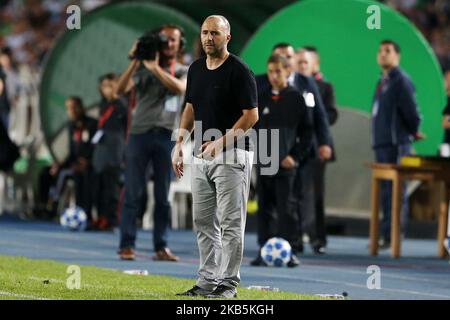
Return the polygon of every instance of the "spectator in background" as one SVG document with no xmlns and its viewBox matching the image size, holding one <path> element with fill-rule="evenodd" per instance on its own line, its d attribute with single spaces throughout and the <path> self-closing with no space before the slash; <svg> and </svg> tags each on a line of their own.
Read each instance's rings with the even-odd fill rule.
<svg viewBox="0 0 450 320">
<path fill-rule="evenodd" d="M 135 256 L 134 252 L 136 237 L 136 220 L 142 209 L 142 196 L 146 189 L 146 172 L 150 162 L 153 166 L 154 180 L 154 194 L 155 200 L 153 242 L 155 253 L 154 260 L 175 261 L 180 259 L 169 250 L 167 242 L 171 209 L 168 197 L 172 174 L 171 161 L 171 153 L 174 143 L 171 138 L 172 132 L 180 113 L 182 98 L 186 89 L 186 81 L 187 67 L 177 62 L 184 45 L 184 31 L 177 25 L 164 25 L 157 32 L 168 37 L 168 43 L 160 49 L 154 60 L 138 60 L 135 55 L 138 43 L 134 44 L 129 53 L 131 61 L 128 67 L 119 79 L 116 94 L 121 95 L 128 92 L 134 88 L 136 92 L 136 106 L 132 115 L 131 124 L 126 153 L 125 188 L 125 194 L 121 214 L 121 236 L 118 253 L 122 260 L 134 260 Z"/>
<path fill-rule="evenodd" d="M 121 101 L 114 96 L 114 92 L 117 79 L 114 73 L 109 73 L 101 77 L 99 83 L 99 89 L 102 99 L 100 103 L 100 118 L 98 122 L 98 129 L 92 140 L 94 147 L 92 163 L 94 171 L 94 203 L 96 206 L 98 214 L 98 220 L 95 225 L 100 230 L 110 230 L 117 225 L 117 221 L 116 216 L 120 192 L 120 177 L 124 153 L 127 121 L 127 110 Z"/>
<path fill-rule="evenodd" d="M 11 30 L 6 33 L 2 34 L 0 29 L 0 44 L 10 47 L 13 51 L 18 62 L 26 64 L 33 68 L 39 68 L 45 55 L 52 46 L 58 35 L 66 30 L 65 26 L 67 14 L 66 9 L 67 5 L 74 1 L 62 0 L 46 0 L 42 1 L 38 0 L 29 0 L 25 1 L 11 1 L 0 10 L 0 28 L 3 26 L 4 30 Z"/>
<path fill-rule="evenodd" d="M 304 181 L 307 192 L 303 195 L 305 204 L 305 208 L 304 212 L 305 216 L 303 221 L 310 237 L 310 243 L 315 253 L 324 255 L 327 242 L 326 237 L 325 212 L 325 170 L 327 161 L 335 161 L 335 154 L 332 142 L 332 137 L 330 136 L 332 151 L 332 156 L 329 160 L 325 161 L 316 156 L 308 159 L 305 164 L 305 170 L 309 173 L 308 178 Z M 320 95 L 324 105 L 330 126 L 336 122 L 338 116 L 338 112 L 336 106 L 333 86 L 328 82 L 324 81 L 322 73 L 320 71 L 320 60 L 316 49 L 311 47 L 301 49 L 296 52 L 296 56 L 298 67 L 298 72 L 307 77 L 313 77 L 318 87 Z"/>
<path fill-rule="evenodd" d="M 372 110 L 372 145 L 377 163 L 399 163 L 401 157 L 411 155 L 413 141 L 424 138 L 419 131 L 421 120 L 415 96 L 414 86 L 409 76 L 399 67 L 400 57 L 400 47 L 395 41 L 385 40 L 380 43 L 377 60 L 382 70 L 382 74 L 375 91 Z M 391 239 L 391 214 L 392 182 L 383 180 L 381 190 L 382 212 L 383 210 L 381 248 L 389 248 Z M 408 218 L 408 198 L 404 192 L 402 212 L 401 216 L 402 232 L 404 234 Z"/>
<path fill-rule="evenodd" d="M 445 84 L 447 96 L 447 103 L 443 113 L 442 127 L 445 129 L 444 138 L 444 143 L 450 144 L 450 70 L 445 71 Z"/>
<path fill-rule="evenodd" d="M 421 32 L 428 41 L 433 49 L 443 70 L 446 70 L 450 68 L 450 1 L 446 0 L 387 0 L 386 4 L 397 10 L 408 18 Z"/>
<path fill-rule="evenodd" d="M 3 69 L 6 76 L 6 85 L 10 106 L 13 108 L 17 100 L 20 93 L 21 87 L 21 82 L 19 77 L 19 73 L 18 66 L 14 60 L 12 51 L 9 47 L 5 47 L 0 49 L 0 65 Z"/>
<path fill-rule="evenodd" d="M 10 106 L 7 89 L 6 75 L 3 70 L 3 68 L 0 64 L 0 120 L 5 130 L 8 130 L 9 126 L 9 122 Z"/>
<path fill-rule="evenodd" d="M 6 129 L 5 129 L 3 125 L 0 121 L 0 172 L 7 172 L 13 168 L 14 162 L 20 157 L 19 149 L 15 143 L 11 140 Z M 1 200 L 0 203 L 0 216 L 3 210 Z"/>
<path fill-rule="evenodd" d="M 92 203 L 93 182 L 92 165 L 92 158 L 94 147 L 91 141 L 97 129 L 97 121 L 86 115 L 81 98 L 74 96 L 66 99 L 65 103 L 69 120 L 69 154 L 65 161 L 61 164 L 55 163 L 50 167 L 49 174 L 51 178 L 58 178 L 54 200 L 58 201 L 64 185 L 65 178 L 69 177 L 73 177 L 75 183 L 76 195 L 76 205 L 82 208 L 87 214 L 91 226 L 93 222 L 91 213 Z"/>
<path fill-rule="evenodd" d="M 14 130 L 17 125 L 26 126 L 25 123 L 18 124 L 18 106 L 17 106 L 20 96 L 23 85 L 20 78 L 18 66 L 15 62 L 13 58 L 13 54 L 10 48 L 6 47 L 0 49 L 0 69 L 2 68 L 6 78 L 4 82 L 7 94 L 7 99 L 6 103 L 8 106 L 9 110 L 7 113 L 7 119 L 3 119 L 8 123 L 6 127 L 9 131 L 12 138 L 17 142 L 17 138 L 14 134 Z"/>
<path fill-rule="evenodd" d="M 91 11 L 101 6 L 108 4 L 111 1 L 109 0 L 81 0 L 81 7 L 83 11 Z"/>
</svg>

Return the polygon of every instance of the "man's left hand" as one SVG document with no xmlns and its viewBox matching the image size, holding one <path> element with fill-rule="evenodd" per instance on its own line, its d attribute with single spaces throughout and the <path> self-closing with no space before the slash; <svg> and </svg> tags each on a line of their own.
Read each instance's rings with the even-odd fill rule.
<svg viewBox="0 0 450 320">
<path fill-rule="evenodd" d="M 208 160 L 212 160 L 215 156 L 221 152 L 222 148 L 222 144 L 221 140 L 218 140 L 214 141 L 210 141 L 206 142 L 200 147 L 200 151 L 201 151 L 200 157 Z"/>
</svg>

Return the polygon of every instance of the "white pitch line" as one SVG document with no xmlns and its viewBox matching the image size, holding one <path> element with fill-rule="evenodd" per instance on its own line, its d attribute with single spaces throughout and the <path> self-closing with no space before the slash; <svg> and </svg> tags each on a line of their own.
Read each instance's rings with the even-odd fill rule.
<svg viewBox="0 0 450 320">
<path fill-rule="evenodd" d="M 440 284 L 444 283 L 442 281 L 424 278 L 419 278 L 408 276 L 404 276 L 393 274 L 388 274 L 385 272 L 383 272 L 383 266 L 379 266 L 382 272 L 382 277 L 384 278 L 388 278 L 398 280 L 404 280 L 408 281 L 421 282 L 433 284 Z M 367 273 L 362 271 L 352 270 L 348 270 L 343 267 L 343 268 L 334 267 L 323 265 L 315 265 L 312 267 L 317 268 L 321 268 L 329 270 L 333 270 L 337 271 L 341 273 L 355 274 L 362 275 L 367 275 Z M 310 267 L 311 266 L 305 265 L 306 266 Z"/>
<path fill-rule="evenodd" d="M 72 234 L 60 232 L 56 233 L 53 233 L 45 231 L 34 231 L 26 230 L 18 228 L 9 228 L 11 229 L 2 230 L 2 233 L 9 232 L 13 233 L 17 236 L 17 232 L 24 232 L 28 236 L 34 236 L 60 240 L 70 240 L 80 242 L 87 242 L 91 244 L 93 239 L 92 234 L 82 233 L 84 237 L 79 237 L 80 233 L 74 233 Z M 107 244 L 115 243 L 115 239 L 107 240 L 101 240 L 95 239 L 96 243 Z M 113 233 L 112 236 L 116 236 Z"/>
<path fill-rule="evenodd" d="M 344 282 L 332 280 L 328 280 L 324 279 L 325 280 L 305 278 L 300 278 L 286 275 L 271 275 L 272 278 L 282 278 L 292 280 L 298 280 L 305 281 L 322 283 L 327 284 L 332 284 L 344 286 L 356 287 L 369 290 L 367 286 L 354 283 L 350 282 Z M 434 294 L 424 292 L 420 292 L 409 290 L 405 290 L 393 288 L 383 288 L 379 290 L 382 291 L 401 293 L 404 293 L 414 295 L 419 295 L 436 298 L 441 298 L 450 299 L 450 296 L 446 295 Z M 252 275 L 268 276 L 267 274 L 259 272 L 252 272 Z"/>
<path fill-rule="evenodd" d="M 8 296 L 16 298 L 22 298 L 36 300 L 53 300 L 46 298 L 38 297 L 30 295 L 20 294 L 10 292 L 0 291 L 0 296 Z"/>
<path fill-rule="evenodd" d="M 163 295 L 156 293 L 143 291 L 141 290 L 127 290 L 121 289 L 121 292 L 137 295 L 148 296 L 158 297 L 162 297 Z M 31 280 L 39 281 L 43 281 L 47 280 L 51 282 L 63 284 L 67 282 L 66 281 L 58 279 L 50 278 L 41 278 L 32 276 L 28 278 Z M 81 283 L 81 287 L 95 289 L 117 289 L 117 287 L 108 286 L 102 285 L 95 285 L 85 284 Z"/>
<path fill-rule="evenodd" d="M 81 250 L 68 248 L 56 247 L 52 247 L 51 250 L 54 251 L 59 251 L 67 253 L 74 253 L 83 255 L 87 255 L 99 257 L 111 257 L 111 254 L 106 254 L 100 253 L 97 251 Z M 23 247 L 28 249 L 32 248 L 42 250 L 48 250 L 48 245 L 24 244 L 20 242 L 12 241 L 1 241 L 0 239 L 0 244 L 9 245 L 9 246 L 14 245 L 14 246 Z"/>
</svg>

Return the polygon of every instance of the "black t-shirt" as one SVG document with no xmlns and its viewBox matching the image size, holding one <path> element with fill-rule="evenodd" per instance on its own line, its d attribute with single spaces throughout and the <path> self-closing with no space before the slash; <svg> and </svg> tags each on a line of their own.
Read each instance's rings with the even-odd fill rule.
<svg viewBox="0 0 450 320">
<path fill-rule="evenodd" d="M 215 140 L 219 137 L 204 136 L 205 131 L 209 129 L 214 129 L 219 130 L 222 135 L 225 135 L 227 130 L 231 129 L 242 115 L 242 110 L 247 109 L 251 109 L 257 107 L 257 92 L 255 79 L 253 73 L 241 59 L 231 53 L 221 66 L 213 70 L 208 69 L 206 63 L 206 57 L 198 59 L 190 66 L 187 79 L 186 102 L 191 103 L 194 109 L 195 121 L 201 121 L 201 130 L 202 142 Z M 246 139 L 245 147 L 247 150 L 252 147 L 249 139 Z M 195 138 L 200 132 L 195 131 Z M 196 140 L 196 148 L 200 142 Z"/>
<path fill-rule="evenodd" d="M 447 104 L 445 110 L 444 108 L 443 115 L 445 115 L 450 116 L 450 95 L 447 100 Z M 450 129 L 446 129 L 444 135 L 444 143 L 450 143 Z"/>
<path fill-rule="evenodd" d="M 69 124 L 69 155 L 61 167 L 67 167 L 74 163 L 77 159 L 81 157 L 85 158 L 90 161 L 92 160 L 92 156 L 94 149 L 94 144 L 91 142 L 98 128 L 98 123 L 96 119 L 86 116 L 78 121 L 80 122 L 70 121 Z"/>
<path fill-rule="evenodd" d="M 99 123 L 104 131 L 118 131 L 125 132 L 127 127 L 127 118 L 128 114 L 127 109 L 124 105 L 122 101 L 118 99 L 111 101 L 107 101 L 106 99 L 102 99 L 99 105 L 100 109 L 100 116 Z"/>
</svg>

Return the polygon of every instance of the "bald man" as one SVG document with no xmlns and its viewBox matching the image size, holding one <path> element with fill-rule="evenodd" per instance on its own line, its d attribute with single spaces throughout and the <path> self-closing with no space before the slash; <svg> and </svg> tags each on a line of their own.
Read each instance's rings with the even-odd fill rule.
<svg viewBox="0 0 450 320">
<path fill-rule="evenodd" d="M 203 23 L 201 29 L 201 40 L 206 56 L 193 62 L 188 72 L 185 110 L 182 115 L 179 132 L 172 160 L 173 167 L 177 177 L 183 176 L 183 163 L 182 144 L 186 141 L 194 128 L 195 144 L 192 162 L 192 183 L 193 217 L 200 257 L 197 285 L 180 295 L 189 296 L 201 295 L 210 298 L 235 298 L 237 294 L 237 287 L 240 281 L 240 268 L 243 256 L 245 223 L 253 155 L 251 141 L 244 134 L 258 121 L 257 96 L 256 83 L 252 71 L 236 56 L 228 52 L 227 46 L 231 38 L 230 25 L 224 16 L 210 16 Z"/>
</svg>

